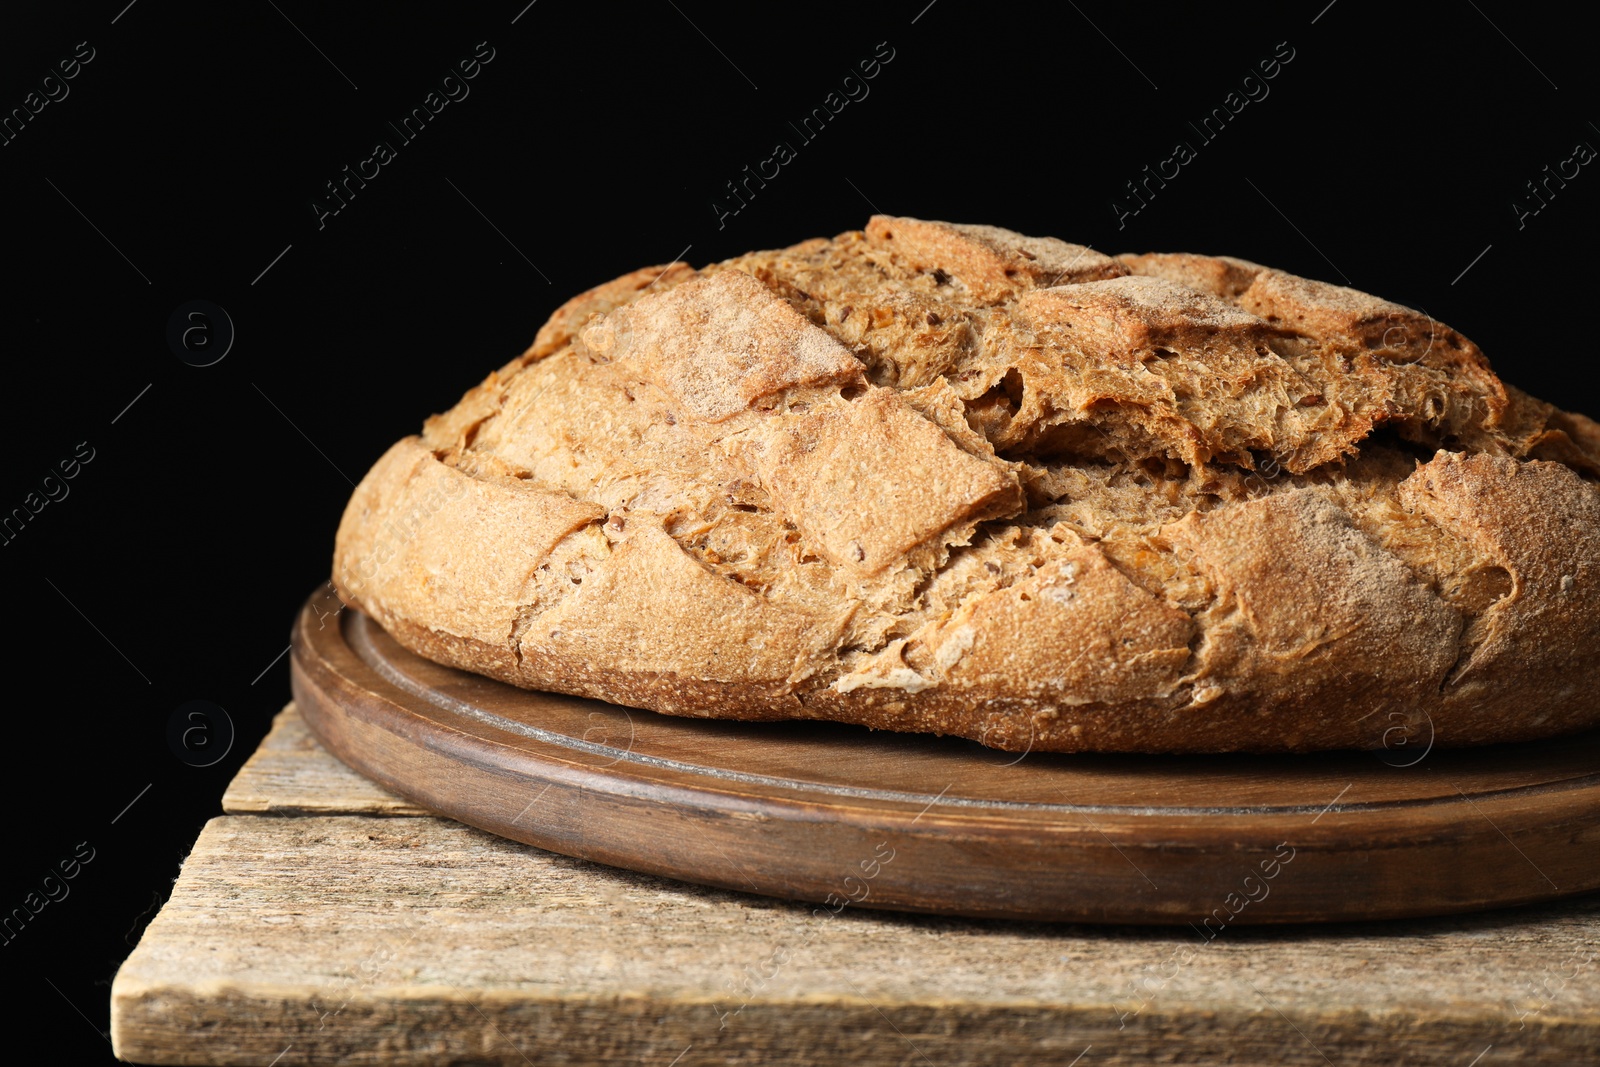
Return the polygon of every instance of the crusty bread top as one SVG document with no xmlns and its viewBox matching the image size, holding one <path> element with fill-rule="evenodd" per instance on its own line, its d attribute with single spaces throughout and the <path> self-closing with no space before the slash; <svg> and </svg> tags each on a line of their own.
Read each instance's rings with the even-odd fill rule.
<svg viewBox="0 0 1600 1067">
<path fill-rule="evenodd" d="M 1157 709 L 1168 718 L 1156 746 L 1224 746 L 1206 724 L 1174 725 L 1176 710 L 1295 701 L 1338 690 L 1353 704 L 1390 695 L 1425 705 L 1445 688 L 1464 693 L 1490 673 L 1526 684 L 1600 642 L 1600 427 L 1502 384 L 1474 343 L 1424 314 L 1365 294 L 1236 259 L 1179 253 L 1107 256 L 1078 245 L 989 227 L 875 216 L 864 229 L 693 270 L 681 264 L 636 271 L 572 299 L 552 316 L 531 347 L 382 459 L 353 499 L 340 533 L 334 576 L 345 596 L 435 655 L 506 678 L 683 711 L 682 703 L 626 676 L 750 688 L 742 713 L 811 714 L 861 720 L 868 695 L 886 724 L 933 729 L 986 701 L 1025 700 L 1032 726 L 983 719 L 1013 741 L 1052 727 L 1060 708 Z M 1042 747 L 1114 747 L 1079 731 Z M 1327 740 L 1297 719 L 1290 747 Z"/>
</svg>

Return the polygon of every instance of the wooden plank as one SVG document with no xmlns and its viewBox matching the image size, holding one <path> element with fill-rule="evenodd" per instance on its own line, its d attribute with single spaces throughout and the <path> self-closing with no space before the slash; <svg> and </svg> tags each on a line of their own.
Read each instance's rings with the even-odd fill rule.
<svg viewBox="0 0 1600 1067">
<path fill-rule="evenodd" d="M 136 1062 L 186 1064 L 650 1063 L 655 1064 L 1068 1064 L 1223 1063 L 1452 1065 L 1582 1063 L 1600 1044 L 1600 898 L 1450 919 L 1293 928 L 1227 927 L 1208 941 L 1192 930 L 981 921 L 829 909 L 671 882 L 540 851 L 436 817 L 374 817 L 373 796 L 314 744 L 291 706 L 252 763 L 254 809 L 292 817 L 223 816 L 204 829 L 169 899 L 117 976 L 111 995 L 115 1051 Z M 308 767 L 257 774 L 285 750 Z M 751 869 L 762 863 L 760 836 L 736 860 Z M 347 807 L 358 815 L 304 815 Z"/>
<path fill-rule="evenodd" d="M 426 815 L 427 810 L 370 782 L 330 756 L 311 733 L 292 701 L 276 716 L 269 734 L 236 775 L 223 796 L 223 810 L 230 814 L 361 814 L 377 816 Z"/>
</svg>

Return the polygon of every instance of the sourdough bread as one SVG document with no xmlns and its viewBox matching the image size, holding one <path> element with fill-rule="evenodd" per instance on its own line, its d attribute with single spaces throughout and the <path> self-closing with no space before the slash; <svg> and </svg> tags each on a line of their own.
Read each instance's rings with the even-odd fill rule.
<svg viewBox="0 0 1600 1067">
<path fill-rule="evenodd" d="M 555 313 L 528 349 L 380 458 L 353 495 L 338 532 L 333 574 L 338 590 L 419 655 L 515 683 L 688 716 L 749 719 L 815 718 L 966 737 L 1006 750 L 1169 752 L 1290 751 L 1381 745 L 1399 720 L 1446 746 L 1546 737 L 1600 723 L 1600 427 L 1502 384 L 1477 346 L 1453 329 L 1399 304 L 1238 259 L 1186 254 L 1103 255 L 1086 247 L 991 227 L 876 216 L 865 229 L 695 269 L 679 264 L 636 271 L 576 297 Z"/>
</svg>

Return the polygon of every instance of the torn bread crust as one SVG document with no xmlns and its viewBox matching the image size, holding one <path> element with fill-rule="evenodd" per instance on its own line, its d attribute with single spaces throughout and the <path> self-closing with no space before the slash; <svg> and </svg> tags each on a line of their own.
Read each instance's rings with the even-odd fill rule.
<svg viewBox="0 0 1600 1067">
<path fill-rule="evenodd" d="M 694 270 L 682 264 L 636 271 L 578 296 L 555 313 L 530 348 L 383 456 L 354 493 L 337 535 L 333 575 L 340 591 L 418 654 L 516 683 L 696 717 L 830 719 L 887 729 L 953 734 L 1014 751 L 1296 751 L 1382 745 L 1393 713 L 1428 718 L 1437 745 L 1476 744 L 1554 735 L 1599 724 L 1600 425 L 1506 387 L 1466 337 L 1410 308 L 1238 259 L 1167 253 L 1118 256 L 996 228 L 877 216 L 864 229 Z"/>
</svg>

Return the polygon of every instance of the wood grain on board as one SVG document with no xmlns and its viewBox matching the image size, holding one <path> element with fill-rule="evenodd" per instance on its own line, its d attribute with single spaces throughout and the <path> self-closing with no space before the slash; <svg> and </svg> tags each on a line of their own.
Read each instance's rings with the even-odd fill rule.
<svg viewBox="0 0 1600 1067">
<path fill-rule="evenodd" d="M 306 815 L 313 814 L 359 814 L 377 816 L 407 816 L 432 814 L 424 808 L 389 792 L 329 756 L 292 704 L 276 717 L 269 733 L 233 779 L 222 798 L 223 810 L 230 814 Z"/>
<path fill-rule="evenodd" d="M 1428 920 L 1211 930 L 979 920 L 823 907 L 680 883 L 553 854 L 439 818 L 396 816 L 392 801 L 318 751 L 292 705 L 239 777 L 280 786 L 228 793 L 279 815 L 227 814 L 206 826 L 168 900 L 113 984 L 113 1036 L 118 1055 L 137 1062 L 197 1064 L 674 1064 L 1072 1064 L 1392 1064 L 1477 1066 L 1581 1063 L 1600 1046 L 1600 898 Z M 729 860 L 753 870 L 763 861 L 755 847 Z M 1283 885 L 1301 871 L 1293 858 L 1272 882 Z M 284 758 L 323 764 L 285 774 Z"/>
</svg>

